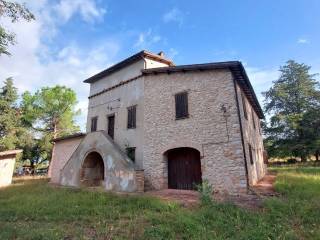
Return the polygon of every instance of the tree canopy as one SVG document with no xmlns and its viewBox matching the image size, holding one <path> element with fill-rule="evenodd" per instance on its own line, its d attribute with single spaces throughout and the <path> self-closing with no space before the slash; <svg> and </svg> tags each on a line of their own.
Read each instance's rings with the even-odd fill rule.
<svg viewBox="0 0 320 240">
<path fill-rule="evenodd" d="M 315 154 L 319 149 L 318 140 L 319 142 L 319 132 L 311 130 L 319 128 L 320 97 L 319 84 L 315 78 L 316 75 L 310 73 L 310 66 L 298 63 L 290 59 L 285 66 L 280 67 L 280 75 L 279 79 L 273 82 L 273 86 L 267 91 L 263 93 L 265 97 L 264 107 L 266 112 L 270 117 L 269 123 L 265 125 L 264 130 L 266 137 L 266 145 L 270 155 L 276 157 L 299 156 L 303 161 L 311 154 Z"/>
<path fill-rule="evenodd" d="M 28 21 L 34 20 L 35 18 L 33 14 L 30 11 L 24 4 L 20 4 L 16 2 L 7 1 L 3 0 L 0 0 L 0 19 L 4 17 L 10 18 L 9 19 L 13 22 L 15 22 L 21 19 Z M 0 55 L 3 54 L 10 55 L 10 53 L 8 50 L 8 46 L 11 45 L 15 44 L 15 34 L 6 30 L 3 26 L 0 25 Z"/>
<path fill-rule="evenodd" d="M 31 165 L 48 160 L 50 162 L 52 146 L 51 140 L 57 137 L 71 134 L 80 130 L 75 123 L 75 117 L 80 113 L 75 108 L 77 101 L 75 92 L 69 88 L 63 86 L 47 87 L 42 88 L 33 94 L 26 92 L 22 95 L 22 98 L 18 105 L 18 97 L 17 88 L 14 86 L 12 78 L 8 78 L 0 89 L 0 151 L 21 148 L 24 150 L 22 160 L 29 160 Z"/>
<path fill-rule="evenodd" d="M 41 136 L 37 141 L 36 148 L 32 150 L 37 154 L 40 161 L 46 160 L 50 160 L 51 156 L 52 143 L 51 142 L 53 138 L 55 138 L 71 134 L 80 131 L 80 127 L 75 124 L 75 117 L 81 112 L 75 109 L 77 102 L 76 94 L 72 89 L 62 86 L 56 86 L 54 87 L 44 87 L 32 94 L 29 92 L 25 92 L 22 96 L 22 101 L 21 106 L 23 122 L 40 136 Z"/>
</svg>

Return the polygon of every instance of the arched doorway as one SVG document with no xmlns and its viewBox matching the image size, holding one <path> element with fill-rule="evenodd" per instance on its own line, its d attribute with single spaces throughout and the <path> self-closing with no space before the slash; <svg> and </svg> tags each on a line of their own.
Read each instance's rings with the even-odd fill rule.
<svg viewBox="0 0 320 240">
<path fill-rule="evenodd" d="M 185 147 L 181 148 L 177 148 L 169 150 L 165 153 L 167 157 L 168 161 L 168 188 L 175 189 L 187 189 L 191 190 L 195 189 L 197 184 L 202 184 L 202 178 L 200 156 L 200 152 L 196 149 Z"/>
<path fill-rule="evenodd" d="M 80 173 L 80 184 L 84 186 L 98 186 L 102 185 L 104 178 L 104 165 L 103 160 L 100 154 L 96 152 L 92 152 L 88 154 L 84 160 Z"/>
</svg>

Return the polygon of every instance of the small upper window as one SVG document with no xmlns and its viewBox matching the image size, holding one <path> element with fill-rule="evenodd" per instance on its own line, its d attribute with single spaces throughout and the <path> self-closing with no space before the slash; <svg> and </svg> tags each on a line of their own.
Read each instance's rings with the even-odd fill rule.
<svg viewBox="0 0 320 240">
<path fill-rule="evenodd" d="M 134 147 L 128 147 L 130 148 L 126 148 L 126 153 L 129 158 L 134 162 L 135 162 L 135 152 L 136 148 Z"/>
<path fill-rule="evenodd" d="M 136 106 L 132 106 L 128 108 L 128 117 L 127 128 L 130 129 L 136 128 Z"/>
<path fill-rule="evenodd" d="M 250 164 L 252 165 L 254 163 L 253 160 L 253 153 L 252 146 L 249 144 L 248 143 L 249 148 L 249 152 Z"/>
<path fill-rule="evenodd" d="M 97 125 L 98 117 L 93 117 L 91 120 L 91 132 L 97 131 Z"/>
<path fill-rule="evenodd" d="M 186 92 L 182 92 L 184 93 L 179 93 L 175 95 L 175 99 L 176 115 L 176 119 L 179 119 L 188 118 L 189 115 L 188 110 L 188 93 Z"/>
</svg>

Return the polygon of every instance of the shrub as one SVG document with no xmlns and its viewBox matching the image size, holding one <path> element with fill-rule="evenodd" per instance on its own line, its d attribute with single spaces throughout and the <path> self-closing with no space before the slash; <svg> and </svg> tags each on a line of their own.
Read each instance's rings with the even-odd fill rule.
<svg viewBox="0 0 320 240">
<path fill-rule="evenodd" d="M 288 165 L 289 164 L 293 164 L 297 163 L 297 160 L 295 158 L 291 158 L 287 160 Z"/>
<path fill-rule="evenodd" d="M 212 198 L 213 188 L 211 184 L 209 184 L 208 180 L 204 180 L 202 183 L 202 184 L 197 185 L 197 190 L 200 194 L 200 200 L 202 205 L 207 205 L 211 204 L 213 199 Z"/>
</svg>

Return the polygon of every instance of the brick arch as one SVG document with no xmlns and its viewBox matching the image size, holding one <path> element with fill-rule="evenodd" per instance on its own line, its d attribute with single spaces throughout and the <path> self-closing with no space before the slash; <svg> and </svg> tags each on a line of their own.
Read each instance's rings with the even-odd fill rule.
<svg viewBox="0 0 320 240">
<path fill-rule="evenodd" d="M 172 149 L 181 148 L 192 148 L 198 150 L 200 153 L 200 157 L 204 156 L 203 155 L 202 145 L 197 143 L 194 143 L 190 141 L 184 141 L 183 140 L 179 141 L 173 142 L 167 145 L 161 149 L 161 154 L 164 155 L 170 150 Z"/>
</svg>

